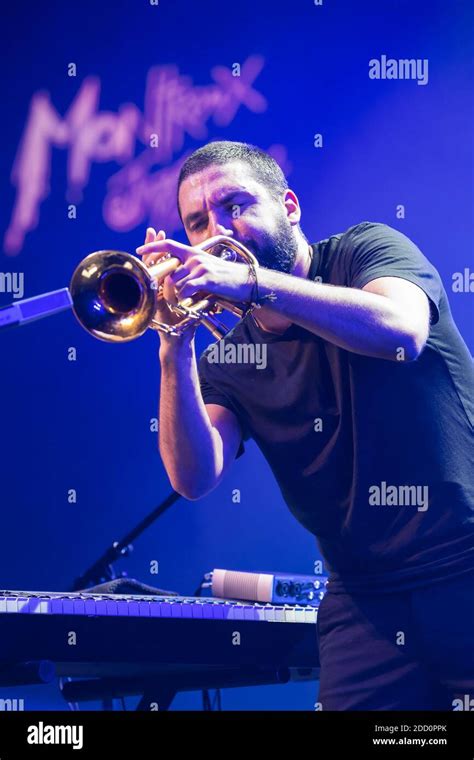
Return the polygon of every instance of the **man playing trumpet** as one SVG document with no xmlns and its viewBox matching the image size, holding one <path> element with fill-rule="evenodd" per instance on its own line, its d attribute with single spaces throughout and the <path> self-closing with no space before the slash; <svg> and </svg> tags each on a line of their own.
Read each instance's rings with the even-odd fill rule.
<svg viewBox="0 0 474 760">
<path fill-rule="evenodd" d="M 164 300 L 171 303 L 203 293 L 252 306 L 223 340 L 228 344 L 263 343 L 267 349 L 267 366 L 262 372 L 247 363 L 231 365 L 208 361 L 210 346 L 197 361 L 192 328 L 179 337 L 160 334 L 161 378 L 159 448 L 173 488 L 189 500 L 200 499 L 217 487 L 250 436 L 267 459 L 290 511 L 316 538 L 330 576 L 328 591 L 319 609 L 318 630 L 321 666 L 320 703 L 323 710 L 453 709 L 455 695 L 474 694 L 474 524 L 473 369 L 471 356 L 454 323 L 439 274 L 412 241 L 387 225 L 363 222 L 310 246 L 301 229 L 301 206 L 275 161 L 257 148 L 241 143 L 215 142 L 193 153 L 184 163 L 179 177 L 178 204 L 189 246 L 167 239 L 149 227 L 144 245 L 136 250 L 150 266 L 169 253 L 183 262 L 163 283 Z M 222 260 L 196 247 L 218 234 L 233 237 L 255 255 L 260 267 Z M 177 319 L 162 302 L 159 320 L 171 322 Z"/>
</svg>

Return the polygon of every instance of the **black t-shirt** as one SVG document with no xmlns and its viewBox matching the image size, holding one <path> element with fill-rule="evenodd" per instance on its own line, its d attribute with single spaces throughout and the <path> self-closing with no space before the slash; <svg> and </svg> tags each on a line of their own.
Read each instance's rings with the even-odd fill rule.
<svg viewBox="0 0 474 760">
<path fill-rule="evenodd" d="M 417 361 L 399 362 L 364 356 L 342 349 L 293 323 L 282 335 L 261 330 L 250 315 L 238 322 L 225 338 L 217 361 L 213 343 L 202 354 L 198 364 L 203 402 L 219 404 L 236 412 L 245 440 L 252 436 L 269 463 L 287 505 L 297 519 L 315 536 L 329 573 L 331 591 L 399 591 L 474 571 L 474 373 L 472 357 L 455 325 L 439 274 L 411 240 L 385 224 L 364 222 L 312 245 L 313 257 L 308 279 L 359 289 L 376 277 L 393 276 L 409 280 L 423 289 L 430 301 L 432 319 L 428 341 Z M 240 363 L 229 363 L 229 359 L 239 358 L 238 345 L 260 347 L 260 354 L 240 353 Z"/>
</svg>

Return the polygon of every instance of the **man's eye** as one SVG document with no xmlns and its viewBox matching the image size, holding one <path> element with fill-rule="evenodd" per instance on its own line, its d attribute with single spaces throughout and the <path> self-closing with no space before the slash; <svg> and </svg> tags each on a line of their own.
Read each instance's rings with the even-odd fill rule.
<svg viewBox="0 0 474 760">
<path fill-rule="evenodd" d="M 193 232 L 198 230 L 202 228 L 204 224 L 203 220 L 199 222 L 197 222 L 191 227 L 191 231 Z"/>
<path fill-rule="evenodd" d="M 226 211 L 235 219 L 240 217 L 243 213 L 245 211 L 246 205 L 245 203 L 239 203 L 233 202 L 225 205 Z"/>
</svg>

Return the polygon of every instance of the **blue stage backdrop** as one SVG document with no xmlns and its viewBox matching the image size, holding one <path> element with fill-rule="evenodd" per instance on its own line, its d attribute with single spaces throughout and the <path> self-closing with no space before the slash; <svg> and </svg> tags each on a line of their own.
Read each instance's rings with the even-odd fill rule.
<svg viewBox="0 0 474 760">
<path fill-rule="evenodd" d="M 342 0 L 261 0 L 224 4 L 218 0 L 126 0 L 72 3 L 25 1 L 3 13 L 1 37 L 4 56 L 2 140 L 0 159 L 2 248 L 0 305 L 66 286 L 77 263 L 90 252 L 106 247 L 133 252 L 150 224 L 184 241 L 175 206 L 175 183 L 180 164 L 192 150 L 215 138 L 248 141 L 268 150 L 279 160 L 302 204 L 304 232 L 313 243 L 363 220 L 384 222 L 409 235 L 440 271 L 458 325 L 472 353 L 473 239 L 472 3 L 462 0 L 453 5 L 442 0 Z M 64 590 L 108 546 L 160 502 L 172 490 L 157 451 L 156 419 L 159 394 L 158 337 L 150 331 L 138 341 L 116 346 L 92 339 L 69 312 L 1 335 L 2 462 L 0 486 L 2 515 L 1 588 Z M 291 516 L 259 450 L 252 441 L 215 492 L 198 502 L 181 500 L 135 544 L 133 555 L 116 567 L 148 584 L 192 595 L 205 572 L 215 567 L 312 573 L 319 558 L 313 538 Z M 228 690 L 224 695 L 225 709 L 313 709 L 318 687 L 309 684 Z M 26 709 L 66 707 L 55 687 L 1 689 L 0 697 L 24 697 Z M 200 709 L 198 692 L 177 697 L 172 709 Z M 201 327 L 197 339 L 199 354 L 214 339 Z"/>
</svg>

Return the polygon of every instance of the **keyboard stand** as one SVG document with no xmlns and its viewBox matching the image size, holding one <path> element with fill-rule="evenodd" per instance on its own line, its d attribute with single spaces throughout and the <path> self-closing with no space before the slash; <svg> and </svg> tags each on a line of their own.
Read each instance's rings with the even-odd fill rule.
<svg viewBox="0 0 474 760">
<path fill-rule="evenodd" d="M 222 668 L 216 669 L 208 668 L 169 672 L 160 676 L 106 677 L 90 679 L 71 680 L 63 683 L 61 690 L 63 698 L 69 703 L 99 700 L 109 705 L 111 700 L 131 696 L 142 696 L 136 708 L 137 711 L 164 711 L 168 710 L 176 694 L 180 692 L 280 684 L 296 681 L 318 680 L 319 676 L 319 668 L 284 668 L 280 669 L 236 668 Z"/>
</svg>

